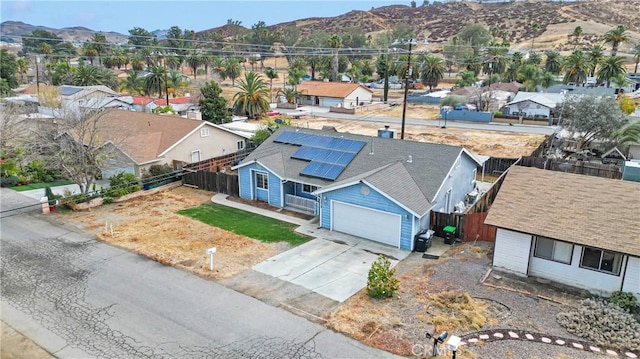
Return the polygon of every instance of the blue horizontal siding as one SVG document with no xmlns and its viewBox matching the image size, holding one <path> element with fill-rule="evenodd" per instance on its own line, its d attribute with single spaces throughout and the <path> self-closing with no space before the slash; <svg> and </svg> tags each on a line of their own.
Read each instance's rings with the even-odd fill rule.
<svg viewBox="0 0 640 359">
<path fill-rule="evenodd" d="M 240 189 L 239 193 L 241 198 L 250 199 L 255 199 L 267 202 L 272 205 L 278 207 L 283 207 L 281 194 L 282 192 L 282 185 L 280 180 L 277 176 L 258 164 L 255 163 L 239 168 L 239 179 Z M 266 190 L 256 188 L 255 173 L 256 172 L 268 173 L 268 191 Z M 254 192 L 257 198 L 253 197 Z"/>
<path fill-rule="evenodd" d="M 333 200 L 400 215 L 402 219 L 400 247 L 403 249 L 411 250 L 413 237 L 412 230 L 413 215 L 375 190 L 363 184 L 358 184 L 339 189 L 329 192 L 323 194 L 322 205 L 321 227 L 331 230 L 331 209 L 329 203 Z M 368 187 L 369 192 L 367 195 L 362 194 L 362 186 Z"/>
</svg>

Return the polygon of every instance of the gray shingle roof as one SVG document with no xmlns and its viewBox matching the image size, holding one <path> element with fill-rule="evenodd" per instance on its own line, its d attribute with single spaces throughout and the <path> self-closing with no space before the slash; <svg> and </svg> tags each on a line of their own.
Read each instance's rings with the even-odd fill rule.
<svg viewBox="0 0 640 359">
<path fill-rule="evenodd" d="M 366 181 L 418 214 L 423 214 L 430 209 L 438 190 L 463 149 L 463 147 L 403 140 L 390 139 L 346 133 L 331 132 L 301 128 L 281 127 L 242 162 L 258 161 L 285 179 L 323 187 L 333 187 L 345 183 L 361 180 Z M 284 131 L 298 131 L 312 134 L 366 141 L 367 143 L 335 181 L 330 181 L 312 177 L 301 176 L 300 172 L 306 167 L 308 161 L 290 159 L 299 146 L 272 142 Z M 407 162 L 410 155 L 412 159 L 411 163 Z M 373 141 L 373 154 L 370 152 Z"/>
</svg>

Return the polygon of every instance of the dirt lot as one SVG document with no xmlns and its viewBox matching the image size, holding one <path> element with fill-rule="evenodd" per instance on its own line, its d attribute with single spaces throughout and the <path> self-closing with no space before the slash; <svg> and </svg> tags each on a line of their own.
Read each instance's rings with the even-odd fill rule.
<svg viewBox="0 0 640 359">
<path fill-rule="evenodd" d="M 540 135 L 508 132 L 474 130 L 449 127 L 443 128 L 432 126 L 406 125 L 405 130 L 405 138 L 411 140 L 462 146 L 473 153 L 487 156 L 515 158 L 525 155 L 530 155 L 544 140 L 544 136 Z M 292 122 L 297 125 L 314 129 L 320 129 L 324 126 L 333 126 L 339 131 L 373 136 L 377 136 L 377 130 L 383 126 L 378 122 L 355 121 L 308 116 Z M 407 117 L 434 119 L 431 115 L 436 111 L 425 106 L 410 106 Z M 384 116 L 396 116 L 395 112 L 402 109 L 397 106 L 390 109 L 391 113 Z"/>
<path fill-rule="evenodd" d="M 0 358 L 5 359 L 17 359 L 21 358 L 40 359 L 48 359 L 55 358 L 28 338 L 15 330 L 4 322 L 0 320 L 1 331 L 0 336 L 1 340 L 0 347 Z"/>
<path fill-rule="evenodd" d="M 57 218 L 96 235 L 100 239 L 111 244 L 122 247 L 164 263 L 188 270 L 204 277 L 217 279 L 231 277 L 272 256 L 288 248 L 288 244 L 278 243 L 264 243 L 217 228 L 175 213 L 179 210 L 209 202 L 214 193 L 185 187 L 179 187 L 174 189 L 120 203 L 109 204 L 94 208 L 88 212 L 58 213 L 54 214 Z M 205 252 L 209 247 L 217 247 L 214 272 L 209 271 L 208 257 Z M 108 228 L 105 234 L 105 222 Z M 113 226 L 113 237 L 110 233 Z"/>
</svg>

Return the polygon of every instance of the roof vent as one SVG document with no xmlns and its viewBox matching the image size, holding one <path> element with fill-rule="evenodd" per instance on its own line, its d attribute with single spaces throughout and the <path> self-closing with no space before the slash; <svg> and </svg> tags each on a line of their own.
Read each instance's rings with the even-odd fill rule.
<svg viewBox="0 0 640 359">
<path fill-rule="evenodd" d="M 412 163 L 412 155 L 409 155 L 406 162 L 408 163 Z"/>
</svg>

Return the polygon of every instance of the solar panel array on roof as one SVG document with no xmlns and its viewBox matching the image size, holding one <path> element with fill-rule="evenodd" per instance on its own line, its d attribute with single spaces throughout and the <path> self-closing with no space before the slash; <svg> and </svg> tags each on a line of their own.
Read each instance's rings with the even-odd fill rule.
<svg viewBox="0 0 640 359">
<path fill-rule="evenodd" d="M 331 180 L 335 180 L 342 172 L 364 146 L 365 142 L 361 141 L 289 131 L 284 131 L 273 142 L 301 146 L 292 156 L 292 158 L 311 162 L 299 174 L 308 176 Z"/>
</svg>

